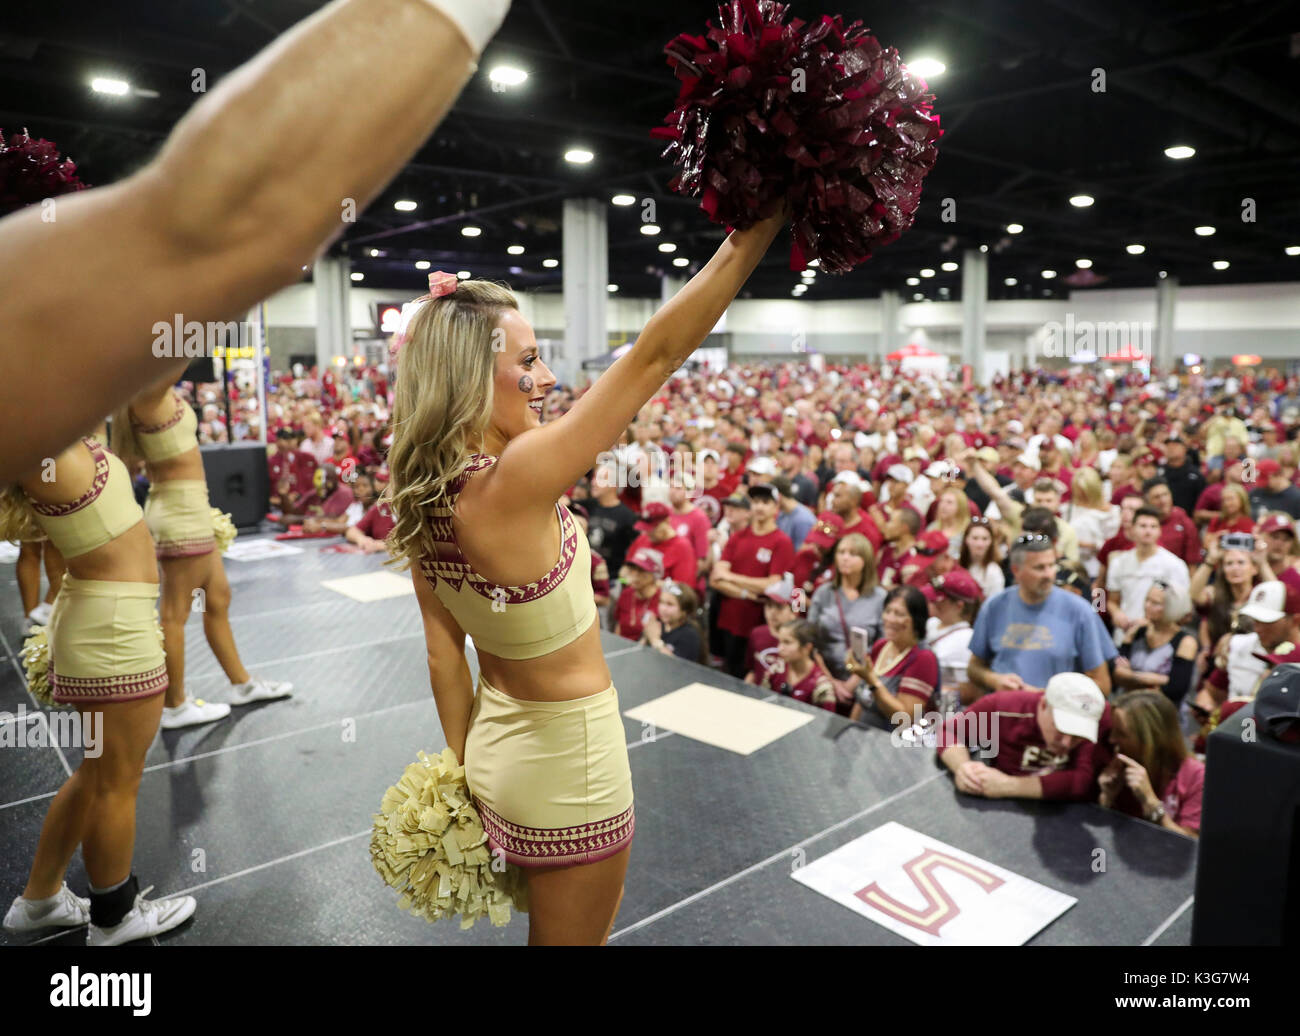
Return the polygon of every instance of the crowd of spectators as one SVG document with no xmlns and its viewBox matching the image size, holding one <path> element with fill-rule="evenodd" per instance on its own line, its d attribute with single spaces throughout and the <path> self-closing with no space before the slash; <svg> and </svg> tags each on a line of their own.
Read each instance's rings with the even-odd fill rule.
<svg viewBox="0 0 1300 1036">
<path fill-rule="evenodd" d="M 1189 835 L 1198 831 L 1204 737 L 1253 694 L 1273 666 L 1300 658 L 1299 486 L 1300 379 L 1269 371 L 1145 379 L 1135 371 L 1014 372 L 984 387 L 874 367 L 781 363 L 679 372 L 565 499 L 590 541 L 594 592 L 605 627 L 628 639 L 858 721 L 928 739 L 964 794 L 1093 800 Z M 273 521 L 304 535 L 343 535 L 360 550 L 381 551 L 391 521 L 378 501 L 386 484 L 387 386 L 381 370 L 366 368 L 277 381 L 268 400 Z M 970 736 L 981 716 L 997 718 L 1001 735 L 997 753 L 980 761 Z M 562 385 L 547 399 L 547 421 L 562 417 L 583 391 Z M 244 431 L 257 424 L 241 400 Z"/>
</svg>

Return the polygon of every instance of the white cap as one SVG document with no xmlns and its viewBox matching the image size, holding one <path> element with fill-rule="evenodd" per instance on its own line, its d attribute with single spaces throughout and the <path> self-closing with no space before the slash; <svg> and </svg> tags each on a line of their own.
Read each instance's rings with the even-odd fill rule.
<svg viewBox="0 0 1300 1036">
<path fill-rule="evenodd" d="M 1286 617 L 1286 585 L 1279 580 L 1261 583 L 1253 588 L 1246 603 L 1240 610 L 1240 614 L 1257 621 L 1267 623 L 1277 622 Z"/>
<path fill-rule="evenodd" d="M 1035 471 L 1041 471 L 1041 463 L 1037 454 L 1029 452 L 1024 452 L 1017 457 L 1015 462 L 1030 468 Z"/>
<path fill-rule="evenodd" d="M 710 448 L 706 448 L 699 453 L 698 457 L 701 462 L 710 456 L 714 460 L 720 462 L 721 458 L 718 452 Z"/>
<path fill-rule="evenodd" d="M 783 414 L 784 416 L 797 418 L 799 414 L 798 410 L 792 406 L 784 408 Z"/>
<path fill-rule="evenodd" d="M 928 452 L 924 449 L 920 447 L 908 447 L 904 452 L 904 460 L 909 461 L 913 459 L 919 459 L 927 461 L 930 459 Z"/>
<path fill-rule="evenodd" d="M 762 456 L 752 460 L 748 466 L 748 470 L 756 474 L 769 476 L 777 474 L 777 467 L 775 462 L 771 457 Z"/>
<path fill-rule="evenodd" d="M 843 483 L 860 491 L 865 488 L 861 479 L 856 472 L 849 470 L 845 470 L 840 472 L 831 480 L 831 484 Z"/>
<path fill-rule="evenodd" d="M 1009 433 L 1015 435 L 1021 435 L 1024 431 L 1024 427 L 1021 421 L 1015 420 L 1007 421 L 1006 428 Z"/>
<path fill-rule="evenodd" d="M 914 480 L 913 472 L 906 465 L 900 464 L 896 464 L 889 467 L 886 472 L 886 477 L 890 479 L 910 485 Z"/>
<path fill-rule="evenodd" d="M 956 466 L 947 462 L 939 461 L 935 461 L 925 470 L 924 474 L 930 478 L 944 478 L 952 476 Z"/>
<path fill-rule="evenodd" d="M 860 450 L 867 447 L 869 444 L 869 437 L 865 432 L 859 431 L 855 434 L 854 441 L 855 448 Z"/>
<path fill-rule="evenodd" d="M 869 410 L 876 412 L 881 409 L 881 404 L 878 399 L 873 397 L 866 400 L 866 405 Z"/>
<path fill-rule="evenodd" d="M 1099 734 L 1099 723 L 1105 709 L 1106 699 L 1096 682 L 1086 675 L 1075 673 L 1060 673 L 1050 678 L 1045 690 L 1045 697 L 1048 705 L 1052 710 L 1053 722 L 1060 733 L 1084 738 L 1096 744 Z"/>
</svg>

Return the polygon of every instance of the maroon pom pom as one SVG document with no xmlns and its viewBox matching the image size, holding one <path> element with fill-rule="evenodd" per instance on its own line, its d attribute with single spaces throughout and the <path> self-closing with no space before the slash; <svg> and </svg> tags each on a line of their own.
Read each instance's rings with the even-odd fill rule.
<svg viewBox="0 0 1300 1036">
<path fill-rule="evenodd" d="M 840 16 L 825 16 L 813 23 L 785 21 L 789 7 L 771 0 L 733 0 L 720 8 L 720 28 L 710 22 L 705 36 L 680 35 L 665 50 L 682 86 L 676 107 L 652 136 L 670 141 L 664 155 L 682 168 L 670 189 L 700 199 L 702 209 L 714 223 L 745 230 L 788 199 L 793 210 L 792 270 L 801 270 L 815 258 L 827 273 L 845 273 L 909 229 L 920 201 L 922 182 L 935 162 L 941 129 L 925 84 L 907 71 L 895 49 L 883 49 L 858 20 L 846 28 Z"/>
<path fill-rule="evenodd" d="M 61 160 L 56 146 L 48 140 L 31 138 L 24 130 L 12 136 L 7 143 L 0 132 L 0 217 L 47 198 L 86 189 L 87 185 L 81 182 L 76 174 L 76 164 L 69 159 Z"/>
</svg>

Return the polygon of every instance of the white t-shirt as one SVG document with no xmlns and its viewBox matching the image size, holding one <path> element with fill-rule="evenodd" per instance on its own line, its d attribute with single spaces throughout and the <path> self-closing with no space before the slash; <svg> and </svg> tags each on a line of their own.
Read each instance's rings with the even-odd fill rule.
<svg viewBox="0 0 1300 1036">
<path fill-rule="evenodd" d="M 1256 688 L 1261 677 L 1271 670 L 1270 664 L 1255 657 L 1255 652 L 1264 653 L 1264 649 L 1257 633 L 1232 635 L 1229 642 L 1227 671 L 1229 682 L 1229 701 L 1251 701 L 1254 697 Z"/>
<path fill-rule="evenodd" d="M 938 660 L 941 673 L 943 693 L 945 697 L 956 694 L 959 684 L 968 682 L 967 669 L 971 655 L 969 646 L 974 631 L 968 622 L 959 622 L 953 626 L 940 628 L 938 617 L 931 617 L 927 622 L 927 644 Z"/>
<path fill-rule="evenodd" d="M 1068 509 L 1068 520 L 1076 535 L 1080 545 L 1080 559 L 1091 578 L 1096 579 L 1100 569 L 1100 564 L 1096 559 L 1096 552 L 1111 538 L 1118 532 L 1121 520 L 1120 507 L 1113 505 L 1105 511 L 1071 505 Z M 1092 547 L 1088 550 L 1083 547 L 1083 543 L 1091 543 Z"/>
<path fill-rule="evenodd" d="M 1158 580 L 1179 586 L 1186 592 L 1190 585 L 1190 576 L 1185 562 L 1164 548 L 1157 546 L 1155 552 L 1145 562 L 1138 562 L 1137 548 L 1112 553 L 1109 558 L 1106 590 L 1121 594 L 1120 607 L 1129 618 L 1144 619 L 1146 597 L 1153 583 Z"/>
<path fill-rule="evenodd" d="M 1005 576 L 1000 565 L 990 564 L 982 567 L 973 566 L 968 570 L 981 588 L 985 602 L 989 601 L 991 597 L 1005 589 Z"/>
</svg>

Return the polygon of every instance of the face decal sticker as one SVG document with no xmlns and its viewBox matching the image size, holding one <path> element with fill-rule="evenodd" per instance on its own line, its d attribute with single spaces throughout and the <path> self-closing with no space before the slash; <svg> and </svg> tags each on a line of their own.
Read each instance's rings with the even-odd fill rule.
<svg viewBox="0 0 1300 1036">
<path fill-rule="evenodd" d="M 518 388 L 522 393 L 531 394 L 534 390 L 534 382 L 530 376 L 525 375 L 520 378 L 518 384 Z"/>
</svg>

